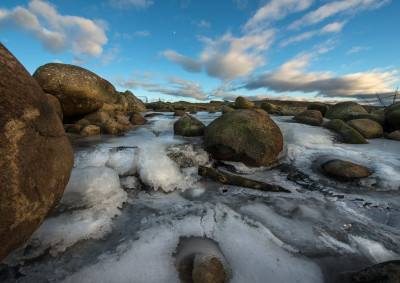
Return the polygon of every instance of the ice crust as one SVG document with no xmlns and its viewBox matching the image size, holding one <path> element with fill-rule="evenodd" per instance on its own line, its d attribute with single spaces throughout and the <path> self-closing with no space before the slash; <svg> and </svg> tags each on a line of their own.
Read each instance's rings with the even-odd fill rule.
<svg viewBox="0 0 400 283">
<path fill-rule="evenodd" d="M 247 177 L 282 186 L 290 190 L 291 194 L 269 193 L 205 181 L 197 175 L 197 165 L 211 165 L 208 155 L 201 147 L 201 139 L 173 136 L 172 125 L 179 118 L 168 115 L 151 118 L 149 124 L 140 127 L 122 137 L 108 137 L 104 142 L 76 151 L 74 168 L 66 190 L 53 216 L 47 219 L 26 244 L 2 262 L 11 266 L 19 265 L 20 282 L 46 281 L 83 282 L 179 282 L 174 255 L 181 237 L 206 237 L 216 242 L 226 261 L 230 282 L 323 282 L 333 276 L 332 271 L 345 272 L 357 270 L 374 263 L 400 258 L 400 195 L 400 143 L 383 139 L 369 140 L 369 145 L 350 145 L 337 143 L 333 134 L 326 129 L 287 122 L 288 117 L 273 117 L 284 135 L 284 150 L 279 157 L 279 162 L 293 166 L 306 177 L 295 180 L 289 178 L 290 172 L 283 172 L 276 168 L 251 168 L 237 162 L 226 162 Z M 370 177 L 352 183 L 342 183 L 328 179 L 317 168 L 319 163 L 330 158 L 339 158 L 359 163 L 374 170 Z M 193 115 L 207 124 L 220 114 L 200 113 Z M 321 185 L 316 189 L 307 189 L 310 184 Z M 148 186 L 147 191 L 139 191 L 143 184 Z M 46 249 L 53 255 L 46 257 Z M 4 282 L 16 281 L 11 277 Z"/>
</svg>

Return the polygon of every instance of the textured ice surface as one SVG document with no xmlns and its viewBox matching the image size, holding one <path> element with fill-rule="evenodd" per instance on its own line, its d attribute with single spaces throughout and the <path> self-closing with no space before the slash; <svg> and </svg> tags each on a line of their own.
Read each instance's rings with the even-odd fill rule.
<svg viewBox="0 0 400 283">
<path fill-rule="evenodd" d="M 75 163 L 72 176 L 61 202 L 52 216 L 47 219 L 26 245 L 8 257 L 0 268 L 0 280 L 6 282 L 39 282 L 43 281 L 92 282 L 178 282 L 174 256 L 181 237 L 205 237 L 216 242 L 226 261 L 230 282 L 339 282 L 350 273 L 375 263 L 400 258 L 400 143 L 383 139 L 369 140 L 367 145 L 338 144 L 333 133 L 326 129 L 288 122 L 288 117 L 273 117 L 281 129 L 284 137 L 284 149 L 279 158 L 279 163 L 268 168 L 250 168 L 238 162 L 226 162 L 231 168 L 220 166 L 221 170 L 233 170 L 247 177 L 288 188 L 292 194 L 271 193 L 214 183 L 197 176 L 197 165 L 210 165 L 208 155 L 204 152 L 201 138 L 186 138 L 173 135 L 172 124 L 180 117 L 173 117 L 171 112 L 151 119 L 150 123 L 118 137 L 106 136 L 82 138 L 81 144 L 75 146 Z M 339 182 L 324 175 L 320 168 L 322 162 L 335 158 L 349 160 L 366 166 L 374 172 L 369 178 L 348 182 Z M 208 124 L 219 115 L 199 112 L 195 117 Z"/>
</svg>

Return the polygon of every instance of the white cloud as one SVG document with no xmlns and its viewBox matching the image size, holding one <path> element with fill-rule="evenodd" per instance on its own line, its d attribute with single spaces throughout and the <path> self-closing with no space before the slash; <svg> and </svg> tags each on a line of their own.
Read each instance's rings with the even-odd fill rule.
<svg viewBox="0 0 400 283">
<path fill-rule="evenodd" d="M 394 91 L 388 87 L 400 80 L 396 75 L 398 71 L 390 71 L 382 72 L 379 70 L 373 70 L 366 72 L 362 72 L 335 77 L 329 72 L 307 72 L 306 68 L 310 65 L 310 61 L 314 58 L 315 54 L 304 54 L 285 63 L 280 67 L 274 70 L 265 72 L 256 78 L 248 81 L 245 88 L 250 89 L 267 88 L 279 93 L 284 92 L 290 92 L 301 91 L 307 93 L 317 93 L 318 96 L 327 97 L 348 97 L 375 96 L 376 93 L 391 93 Z"/>
<path fill-rule="evenodd" d="M 329 24 L 328 24 L 319 30 L 305 32 L 296 36 L 291 37 L 281 42 L 280 46 L 286 46 L 294 42 L 298 42 L 303 40 L 308 39 L 316 35 L 320 35 L 328 33 L 335 33 L 340 32 L 346 23 L 346 21 L 342 21 L 344 22 L 336 22 Z"/>
<path fill-rule="evenodd" d="M 242 9 L 243 9 L 247 8 L 248 2 L 248 0 L 234 0 L 232 1 L 236 4 L 237 8 Z"/>
<path fill-rule="evenodd" d="M 162 53 L 162 54 L 170 60 L 170 61 L 179 65 L 184 69 L 189 72 L 197 73 L 202 71 L 202 63 L 196 60 L 191 59 L 190 57 L 179 54 L 176 51 L 172 50 L 167 50 Z"/>
<path fill-rule="evenodd" d="M 121 38 L 129 40 L 133 39 L 132 38 L 132 36 L 128 34 L 124 33 L 115 32 L 114 34 L 114 38 Z"/>
<path fill-rule="evenodd" d="M 262 28 L 267 23 L 285 18 L 289 14 L 302 11 L 308 9 L 313 2 L 313 0 L 271 0 L 257 11 L 253 17 L 248 20 L 244 27 L 245 30 L 249 30 Z"/>
<path fill-rule="evenodd" d="M 344 0 L 342 1 L 338 1 L 330 2 L 320 7 L 316 10 L 309 13 L 305 15 L 300 19 L 292 23 L 289 27 L 289 29 L 297 29 L 301 27 L 315 24 L 320 22 L 332 16 L 339 14 L 343 14 L 352 15 L 368 9 L 376 9 L 380 7 L 384 4 L 389 2 L 391 0 Z"/>
<path fill-rule="evenodd" d="M 351 48 L 346 54 L 348 55 L 359 52 L 359 51 L 366 50 L 370 49 L 370 47 L 366 46 L 355 46 Z"/>
<path fill-rule="evenodd" d="M 152 0 L 109 0 L 110 5 L 117 8 L 122 9 L 133 7 L 137 9 L 141 9 L 142 10 L 146 9 L 150 6 L 154 4 L 154 1 Z"/>
<path fill-rule="evenodd" d="M 102 46 L 107 43 L 107 38 L 103 29 L 91 20 L 85 18 L 74 16 L 66 16 L 58 14 L 55 8 L 50 4 L 46 2 L 38 0 L 34 0 L 29 3 L 29 10 L 22 7 L 18 6 L 12 10 L 1 10 L 0 15 L 0 26 L 10 26 L 24 31 L 41 42 L 44 48 L 52 52 L 62 52 L 70 48 L 75 55 L 80 55 L 93 56 L 97 57 L 101 55 L 103 50 Z M 39 21 L 39 17 L 45 21 Z"/>
<path fill-rule="evenodd" d="M 203 28 L 209 28 L 211 27 L 211 23 L 208 22 L 204 20 L 203 20 L 198 23 L 198 27 Z"/>
<path fill-rule="evenodd" d="M 134 34 L 137 36 L 143 37 L 147 37 L 151 35 L 149 31 L 145 30 L 140 30 L 142 31 L 136 31 Z"/>
<path fill-rule="evenodd" d="M 199 83 L 195 83 L 188 81 L 175 77 L 171 77 L 169 83 L 167 87 L 153 88 L 148 89 L 148 91 L 153 92 L 158 92 L 169 95 L 188 98 L 192 98 L 200 100 L 208 100 L 208 94 L 204 92 L 202 88 Z"/>
<path fill-rule="evenodd" d="M 145 88 L 152 88 L 160 86 L 158 85 L 160 84 L 141 80 L 137 80 L 132 78 L 128 80 L 125 80 L 121 78 L 118 78 L 114 80 L 114 82 L 115 84 L 124 88 L 131 89 L 137 89 L 138 87 Z"/>
</svg>

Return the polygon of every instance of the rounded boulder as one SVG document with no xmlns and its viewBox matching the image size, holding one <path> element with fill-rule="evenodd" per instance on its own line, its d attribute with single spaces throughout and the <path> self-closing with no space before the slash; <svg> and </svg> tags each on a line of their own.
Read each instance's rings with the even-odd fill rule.
<svg viewBox="0 0 400 283">
<path fill-rule="evenodd" d="M 236 109 L 250 109 L 254 107 L 254 103 L 251 101 L 241 96 L 240 96 L 236 98 L 235 103 Z"/>
<path fill-rule="evenodd" d="M 346 114 L 354 112 L 359 113 L 367 113 L 367 111 L 360 105 L 354 102 L 348 101 L 350 102 L 344 102 L 338 103 L 330 107 L 327 111 L 325 115 L 326 118 L 331 119 L 343 119 L 343 118 Z"/>
<path fill-rule="evenodd" d="M 323 117 L 320 111 L 316 110 L 305 110 L 297 115 L 293 118 L 296 122 L 313 126 L 321 126 L 323 121 Z"/>
<path fill-rule="evenodd" d="M 361 134 L 362 134 L 364 138 L 368 139 L 381 138 L 383 134 L 383 130 L 382 126 L 378 123 L 369 119 L 354 119 L 356 120 L 351 120 L 347 122 L 348 125 L 356 130 Z"/>
<path fill-rule="evenodd" d="M 45 94 L 37 83 L 19 61 L 0 43 L 0 104 L 0 166 L 1 170 L 0 179 L 1 186 L 0 193 L 0 260 L 27 240 L 31 235 L 42 223 L 50 212 L 58 203 L 69 180 L 73 164 L 73 150 L 66 136 L 61 122 Z"/>
<path fill-rule="evenodd" d="M 242 162 L 250 166 L 261 166 L 273 163 L 283 148 L 283 137 L 280 129 L 265 111 L 254 109 L 252 110 L 238 110 L 226 113 L 216 119 L 208 125 L 205 131 L 205 143 L 207 151 L 212 154 L 214 158 L 223 160 L 238 161 Z"/>
<path fill-rule="evenodd" d="M 181 118 L 174 123 L 174 134 L 179 135 L 190 137 L 195 136 L 202 136 L 206 127 L 205 126 L 202 122 L 192 116 L 188 114 L 184 114 Z"/>
<path fill-rule="evenodd" d="M 395 130 L 400 130 L 400 102 L 397 102 L 389 106 L 385 109 L 385 117 L 388 124 Z"/>
<path fill-rule="evenodd" d="M 100 109 L 104 103 L 112 104 L 116 102 L 118 98 L 118 93 L 112 84 L 90 71 L 79 66 L 57 63 L 49 63 L 38 68 L 33 75 L 33 76 L 45 92 L 57 97 L 60 102 L 64 116 L 67 117 L 84 115 Z"/>
</svg>

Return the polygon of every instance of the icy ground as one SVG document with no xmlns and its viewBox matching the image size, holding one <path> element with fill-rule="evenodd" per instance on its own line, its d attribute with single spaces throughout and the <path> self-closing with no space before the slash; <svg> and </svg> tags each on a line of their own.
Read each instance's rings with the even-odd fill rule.
<svg viewBox="0 0 400 283">
<path fill-rule="evenodd" d="M 54 212 L 35 233 L 26 244 L 3 261 L 0 266 L 0 282 L 180 282 L 175 263 L 180 254 L 200 251 L 220 258 L 228 272 L 229 282 L 347 282 L 350 273 L 375 263 L 400 258 L 400 143 L 383 139 L 369 140 L 369 145 L 348 145 L 338 143 L 332 133 L 323 128 L 291 123 L 289 117 L 274 118 L 283 132 L 285 144 L 278 163 L 268 168 L 249 168 L 242 164 L 230 162 L 237 172 L 251 178 L 277 184 L 290 190 L 291 194 L 262 192 L 244 188 L 223 185 L 204 180 L 197 175 L 197 165 L 210 165 L 211 161 L 203 148 L 201 138 L 185 138 L 173 135 L 173 123 L 177 118 L 170 114 L 151 118 L 149 124 L 138 127 L 123 136 L 102 136 L 82 138 L 75 146 L 75 163 L 71 178 L 60 203 Z M 343 183 L 324 176 L 320 169 L 322 163 L 333 158 L 339 158 L 359 163 L 373 170 L 373 174 L 365 179 Z M 183 252 L 179 247 L 181 242 L 190 237 L 210 238 L 214 244 L 186 244 Z M 220 114 L 200 113 L 193 115 L 207 124 Z"/>
</svg>

